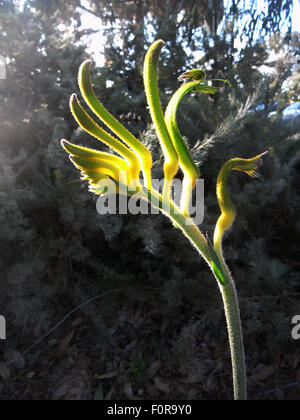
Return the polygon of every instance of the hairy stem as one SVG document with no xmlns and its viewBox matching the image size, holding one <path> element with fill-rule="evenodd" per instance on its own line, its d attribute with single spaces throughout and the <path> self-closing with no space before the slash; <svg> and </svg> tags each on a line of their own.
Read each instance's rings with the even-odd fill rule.
<svg viewBox="0 0 300 420">
<path fill-rule="evenodd" d="M 215 273 L 214 274 L 217 280 L 223 300 L 229 339 L 232 364 L 233 376 L 234 396 L 235 400 L 247 400 L 246 381 L 246 372 L 244 351 L 242 330 L 238 300 L 236 289 L 230 272 L 223 258 L 221 259 L 222 267 L 228 280 L 225 285 L 221 285 L 219 280 Z M 196 248 L 198 252 L 205 260 L 213 271 L 212 264 L 211 255 L 207 241 L 202 233 L 197 226 L 193 223 L 192 219 L 183 214 L 177 206 L 170 200 L 167 202 L 163 201 L 161 195 L 153 189 L 147 192 L 145 190 L 141 191 L 141 198 L 151 202 L 154 206 L 158 208 L 175 223 L 177 227 L 181 229 L 184 234 L 190 241 L 192 245 Z"/>
<path fill-rule="evenodd" d="M 153 206 L 157 208 L 171 220 L 175 226 L 179 228 L 190 241 L 204 259 L 210 266 L 211 260 L 210 252 L 207 241 L 203 234 L 190 217 L 185 215 L 173 201 L 169 199 L 165 201 L 160 194 L 154 189 L 148 191 L 144 188 L 142 192 L 140 192 L 141 197 L 152 204 Z"/>
<path fill-rule="evenodd" d="M 247 400 L 246 370 L 242 330 L 239 307 L 237 293 L 234 282 L 232 279 L 224 286 L 219 285 L 223 301 L 227 325 L 230 347 L 233 375 L 234 400 Z"/>
</svg>

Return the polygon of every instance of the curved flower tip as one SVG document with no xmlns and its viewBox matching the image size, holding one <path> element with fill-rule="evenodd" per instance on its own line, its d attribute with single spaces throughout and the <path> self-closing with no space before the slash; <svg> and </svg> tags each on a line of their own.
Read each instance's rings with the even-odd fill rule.
<svg viewBox="0 0 300 420">
<path fill-rule="evenodd" d="M 199 82 L 199 85 L 193 86 L 191 91 L 195 93 L 200 93 L 215 94 L 220 88 L 221 87 L 216 87 L 208 84 L 208 82 L 218 81 L 226 83 L 231 87 L 232 87 L 231 83 L 227 80 L 223 79 L 217 79 L 205 80 L 206 78 L 206 74 L 204 70 L 200 69 L 192 69 L 194 70 L 189 70 L 185 72 L 178 77 L 178 81 L 183 81 L 183 85 L 189 82 Z"/>
<path fill-rule="evenodd" d="M 242 171 L 249 175 L 250 177 L 254 178 L 258 178 L 262 175 L 255 170 L 262 166 L 263 162 L 263 161 L 262 157 L 268 153 L 268 151 L 265 151 L 265 152 L 258 155 L 250 159 L 240 159 L 241 163 L 239 166 L 233 168 L 233 169 Z"/>
<path fill-rule="evenodd" d="M 178 77 L 178 81 L 182 81 L 185 83 L 186 83 L 193 80 L 196 81 L 200 81 L 204 80 L 206 76 L 205 72 L 201 69 L 194 69 L 185 72 Z"/>
</svg>

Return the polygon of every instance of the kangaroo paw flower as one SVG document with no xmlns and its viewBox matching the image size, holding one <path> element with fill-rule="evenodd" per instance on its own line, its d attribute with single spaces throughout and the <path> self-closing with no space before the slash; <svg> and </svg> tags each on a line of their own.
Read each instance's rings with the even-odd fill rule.
<svg viewBox="0 0 300 420">
<path fill-rule="evenodd" d="M 234 158 L 226 162 L 220 170 L 217 181 L 217 195 L 219 206 L 221 211 L 221 215 L 218 220 L 215 228 L 214 237 L 214 247 L 220 258 L 222 251 L 222 238 L 226 230 L 230 228 L 233 223 L 236 216 L 236 210 L 229 196 L 227 188 L 228 180 L 231 170 L 235 170 L 244 172 L 253 178 L 257 178 L 260 176 L 256 171 L 262 164 L 262 157 L 268 153 L 267 151 L 250 159 Z"/>
<path fill-rule="evenodd" d="M 90 185 L 90 190 L 93 192 L 101 195 L 104 191 L 98 188 L 100 181 L 104 179 L 112 179 L 118 187 L 118 192 L 120 187 L 122 190 L 127 189 L 135 182 L 134 175 L 130 169 L 130 167 L 125 160 L 117 156 L 107 153 L 72 144 L 66 140 L 62 140 L 61 144 L 68 153 L 71 161 L 72 161 L 76 168 L 80 169 L 82 177 L 82 180 L 88 180 Z"/>
</svg>

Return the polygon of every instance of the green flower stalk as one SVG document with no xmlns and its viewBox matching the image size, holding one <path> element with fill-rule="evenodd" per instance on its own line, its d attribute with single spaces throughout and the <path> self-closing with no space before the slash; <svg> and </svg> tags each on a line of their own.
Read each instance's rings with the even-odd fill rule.
<svg viewBox="0 0 300 420">
<path fill-rule="evenodd" d="M 224 234 L 232 225 L 236 216 L 236 211 L 227 191 L 228 178 L 232 170 L 242 171 L 254 178 L 259 175 L 254 171 L 261 165 L 264 153 L 250 159 L 234 158 L 225 163 L 220 171 L 217 182 L 217 197 L 221 213 L 215 228 L 213 243 L 201 232 L 189 214 L 189 205 L 194 188 L 200 172 L 179 130 L 177 122 L 177 111 L 180 103 L 185 95 L 192 92 L 207 94 L 214 94 L 220 89 L 206 80 L 204 70 L 196 69 L 187 71 L 177 78 L 183 83 L 171 98 L 165 112 L 162 110 L 157 82 L 157 70 L 159 55 L 164 43 L 161 39 L 151 45 L 145 57 L 143 74 L 146 97 L 150 113 L 164 156 L 164 183 L 162 195 L 153 188 L 151 175 L 152 159 L 150 151 L 105 108 L 95 95 L 90 76 L 90 60 L 86 61 L 80 66 L 78 80 L 81 93 L 86 103 L 94 114 L 117 136 L 115 137 L 99 126 L 82 107 L 76 95 L 72 95 L 70 102 L 70 109 L 78 124 L 87 132 L 114 150 L 117 155 L 99 151 L 72 144 L 66 140 L 62 140 L 62 145 L 73 163 L 81 172 L 82 180 L 88 180 L 90 190 L 97 194 L 106 194 L 106 189 L 100 186 L 102 180 L 110 180 L 115 183 L 117 192 L 121 193 L 134 194 L 150 203 L 171 219 L 174 225 L 182 231 L 210 267 L 217 281 L 223 300 L 227 324 L 232 363 L 234 395 L 235 400 L 243 400 L 247 399 L 245 361 L 242 330 L 237 294 L 233 278 L 226 264 L 222 248 L 222 239 Z M 184 176 L 180 207 L 176 205 L 171 196 L 172 182 L 180 167 Z M 227 80 L 213 79 L 219 81 L 230 84 Z M 144 180 L 139 180 L 141 172 Z"/>
</svg>

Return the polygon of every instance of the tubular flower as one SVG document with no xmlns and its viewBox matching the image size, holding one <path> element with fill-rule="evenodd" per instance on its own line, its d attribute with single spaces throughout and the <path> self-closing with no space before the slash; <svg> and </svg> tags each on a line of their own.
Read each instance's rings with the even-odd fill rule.
<svg viewBox="0 0 300 420">
<path fill-rule="evenodd" d="M 152 159 L 149 150 L 112 116 L 103 106 L 95 96 L 91 83 L 89 73 L 90 61 L 86 61 L 81 66 L 79 70 L 79 84 L 81 92 L 86 102 L 92 110 L 121 140 L 116 138 L 98 125 L 83 108 L 75 94 L 72 95 L 70 101 L 70 109 L 77 123 L 87 132 L 114 150 L 121 157 L 80 146 L 77 146 L 65 140 L 62 141 L 62 146 L 70 155 L 71 160 L 77 168 L 81 170 L 82 175 L 82 179 L 90 181 L 90 190 L 98 194 L 103 194 L 102 188 L 97 189 L 97 183 L 104 178 L 110 178 L 116 183 L 118 187 L 125 191 L 133 191 L 142 189 L 139 179 L 139 173 L 143 171 L 146 188 L 151 189 L 151 173 Z"/>
<path fill-rule="evenodd" d="M 162 40 L 158 40 L 151 45 L 147 52 L 144 63 L 143 72 L 145 91 L 151 117 L 153 121 L 158 138 L 165 158 L 164 167 L 164 185 L 163 196 L 164 200 L 168 199 L 170 195 L 171 183 L 178 170 L 178 156 L 172 141 L 164 116 L 161 105 L 157 81 L 157 74 L 158 60 L 161 49 L 165 44 Z"/>
<path fill-rule="evenodd" d="M 180 208 L 185 214 L 189 214 L 189 204 L 192 191 L 200 174 L 199 169 L 194 162 L 190 152 L 179 130 L 177 122 L 177 112 L 180 102 L 187 93 L 193 92 L 209 94 L 214 94 L 220 89 L 217 87 L 208 85 L 208 81 L 205 80 L 205 72 L 200 69 L 196 69 L 185 72 L 177 80 L 184 81 L 183 85 L 174 93 L 168 104 L 165 114 L 166 123 L 175 149 L 179 159 L 179 164 L 184 174 L 183 185 L 183 189 Z M 221 79 L 213 79 L 228 83 L 226 80 Z"/>
<path fill-rule="evenodd" d="M 127 186 L 131 185 L 131 182 L 134 181 L 134 176 L 127 162 L 123 159 L 117 156 L 107 153 L 72 144 L 66 140 L 62 140 L 61 143 L 63 147 L 69 154 L 70 159 L 77 168 L 81 170 L 82 180 L 88 180 L 90 184 L 90 191 L 101 195 L 101 194 L 105 192 L 98 188 L 99 186 L 99 181 L 106 179 L 112 179 L 117 186 L 117 191 L 120 189 L 125 190 Z"/>
<path fill-rule="evenodd" d="M 111 114 L 108 111 L 97 98 L 92 87 L 90 75 L 90 69 L 91 61 L 87 60 L 80 66 L 78 78 L 79 86 L 81 93 L 87 104 L 94 113 L 98 117 L 132 150 L 135 155 L 135 161 L 132 162 L 134 167 L 140 167 L 144 175 L 145 182 L 148 189 L 151 189 L 151 179 L 152 157 L 150 151 Z M 137 166 L 136 158 L 140 162 Z"/>
<path fill-rule="evenodd" d="M 222 252 L 222 239 L 224 234 L 232 225 L 236 216 L 236 210 L 228 194 L 227 187 L 228 180 L 231 170 L 235 170 L 244 172 L 255 179 L 260 176 L 256 171 L 262 164 L 262 157 L 269 152 L 265 152 L 250 159 L 234 158 L 226 162 L 220 170 L 217 181 L 217 196 L 221 214 L 217 222 L 214 233 L 214 248 L 220 259 Z"/>
</svg>

